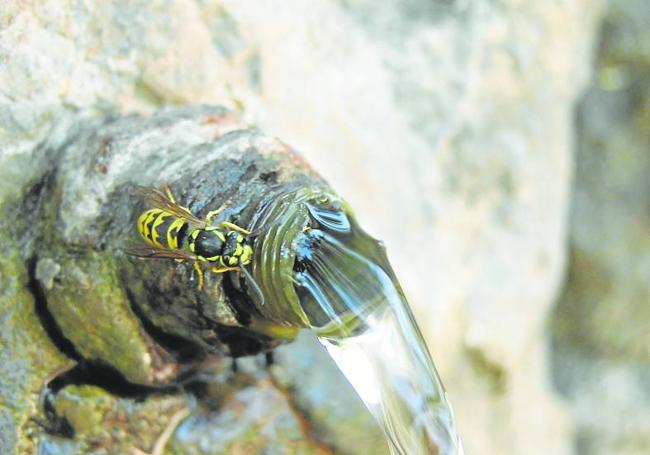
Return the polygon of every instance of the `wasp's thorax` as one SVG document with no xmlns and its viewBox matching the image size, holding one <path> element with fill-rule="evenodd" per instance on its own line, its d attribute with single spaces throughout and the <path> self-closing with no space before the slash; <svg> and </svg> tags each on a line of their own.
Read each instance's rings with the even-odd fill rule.
<svg viewBox="0 0 650 455">
<path fill-rule="evenodd" d="M 226 238 L 223 232 L 211 227 L 204 229 L 196 229 L 191 232 L 189 239 L 189 246 L 190 250 L 198 255 L 206 258 L 210 258 L 221 255 L 226 242 Z"/>
<path fill-rule="evenodd" d="M 250 264 L 252 256 L 252 248 L 244 243 L 245 238 L 242 234 L 235 231 L 229 231 L 225 232 L 217 227 L 208 227 L 204 229 L 195 229 L 190 233 L 188 243 L 189 249 L 199 257 L 199 260 L 210 262 L 217 262 L 226 267 L 233 267 Z"/>
</svg>

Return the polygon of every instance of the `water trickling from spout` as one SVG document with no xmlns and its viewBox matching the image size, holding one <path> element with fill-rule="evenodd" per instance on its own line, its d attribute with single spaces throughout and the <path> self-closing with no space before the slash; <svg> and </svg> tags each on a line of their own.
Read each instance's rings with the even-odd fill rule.
<svg viewBox="0 0 650 455">
<path fill-rule="evenodd" d="M 303 310 L 322 343 L 382 427 L 393 455 L 463 455 L 462 445 L 456 431 L 452 410 L 442 384 L 431 360 L 424 341 L 388 261 L 382 244 L 369 236 L 341 209 L 307 204 L 311 220 L 296 245 L 297 255 L 292 279 Z"/>
<path fill-rule="evenodd" d="M 329 353 L 382 427 L 387 437 L 391 453 L 395 455 L 418 455 L 423 454 L 456 455 L 462 454 L 461 444 L 455 430 L 453 415 L 442 385 L 429 360 L 421 339 L 414 326 L 409 329 L 402 326 L 404 314 L 398 315 L 401 310 L 385 308 L 368 317 L 366 331 L 360 335 L 339 340 L 321 338 Z"/>
</svg>

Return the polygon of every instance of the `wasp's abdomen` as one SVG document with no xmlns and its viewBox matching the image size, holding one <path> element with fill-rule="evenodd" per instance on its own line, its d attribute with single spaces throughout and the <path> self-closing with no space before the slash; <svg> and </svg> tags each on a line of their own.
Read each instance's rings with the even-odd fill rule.
<svg viewBox="0 0 650 455">
<path fill-rule="evenodd" d="M 154 208 L 144 211 L 138 219 L 137 226 L 139 232 L 145 241 L 153 246 L 174 249 L 178 249 L 182 244 L 183 236 L 186 229 L 186 222 L 182 219 L 175 216 L 163 210 Z"/>
</svg>

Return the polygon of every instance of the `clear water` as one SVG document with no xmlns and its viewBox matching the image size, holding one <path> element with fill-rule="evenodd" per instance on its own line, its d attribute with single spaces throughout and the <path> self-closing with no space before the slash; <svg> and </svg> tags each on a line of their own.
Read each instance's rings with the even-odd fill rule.
<svg viewBox="0 0 650 455">
<path fill-rule="evenodd" d="M 400 287 L 389 264 L 382 244 L 368 235 L 359 228 L 352 217 L 348 217 L 343 208 L 310 205 L 309 209 L 311 220 L 308 228 L 304 229 L 296 246 L 298 253 L 293 279 L 302 309 L 322 343 L 379 423 L 385 433 L 392 454 L 407 455 L 434 454 L 441 455 L 463 455 L 462 445 L 456 430 L 452 410 L 441 382 Z"/>
<path fill-rule="evenodd" d="M 381 426 L 387 438 L 391 453 L 395 455 L 415 455 L 424 454 L 463 455 L 462 445 L 455 428 L 453 414 L 442 385 L 431 362 L 422 339 L 407 310 L 403 306 L 379 308 L 366 318 L 367 329 L 359 335 L 337 340 L 321 338 L 323 344 Z"/>
</svg>

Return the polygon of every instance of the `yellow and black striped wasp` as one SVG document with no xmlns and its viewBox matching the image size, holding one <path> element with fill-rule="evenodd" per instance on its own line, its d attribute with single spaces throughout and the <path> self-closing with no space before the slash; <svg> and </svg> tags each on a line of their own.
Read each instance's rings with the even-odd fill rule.
<svg viewBox="0 0 650 455">
<path fill-rule="evenodd" d="M 135 190 L 151 208 L 144 211 L 137 220 L 137 228 L 146 245 L 131 246 L 127 251 L 131 255 L 144 258 L 173 259 L 179 262 L 192 261 L 198 277 L 198 288 L 202 290 L 204 283 L 204 273 L 201 264 L 209 264 L 213 273 L 222 273 L 232 271 L 240 271 L 245 274 L 247 281 L 263 301 L 261 291 L 245 266 L 251 263 L 253 255 L 253 248 L 244 242 L 251 232 L 229 221 L 222 221 L 213 226 L 212 220 L 229 206 L 228 200 L 221 207 L 208 213 L 204 220 L 197 218 L 189 209 L 178 204 L 175 199 L 169 186 L 165 186 L 162 190 L 154 188 L 137 186 Z"/>
</svg>

